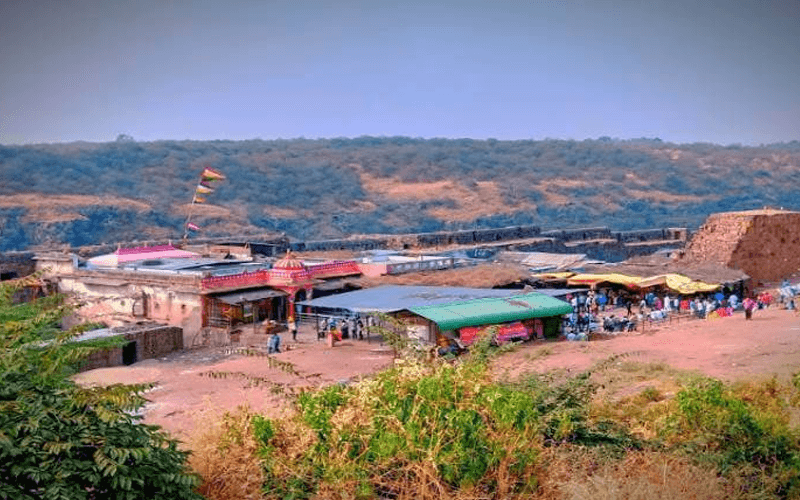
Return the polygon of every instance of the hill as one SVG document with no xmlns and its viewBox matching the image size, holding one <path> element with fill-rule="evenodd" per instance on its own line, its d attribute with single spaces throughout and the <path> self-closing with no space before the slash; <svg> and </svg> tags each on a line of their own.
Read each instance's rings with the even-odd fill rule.
<svg viewBox="0 0 800 500">
<path fill-rule="evenodd" d="M 659 139 L 569 141 L 565 140 L 517 141 L 391 137 L 361 137 L 311 140 L 185 141 L 82 143 L 15 146 L 0 146 L 0 251 L 67 244 L 76 246 L 137 240 L 179 238 L 201 170 L 208 165 L 224 173 L 227 177 L 196 211 L 194 220 L 207 236 L 250 233 L 281 232 L 298 239 L 336 238 L 353 234 L 420 232 L 536 223 L 546 229 L 604 225 L 619 230 L 675 226 L 697 228 L 710 213 L 773 206 L 800 211 L 800 201 L 794 189 L 800 179 L 800 142 L 754 147 L 662 143 Z"/>
</svg>

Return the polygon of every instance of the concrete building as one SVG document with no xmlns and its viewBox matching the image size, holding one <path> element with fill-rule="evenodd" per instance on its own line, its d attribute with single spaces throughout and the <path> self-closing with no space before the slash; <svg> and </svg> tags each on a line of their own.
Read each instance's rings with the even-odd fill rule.
<svg viewBox="0 0 800 500">
<path fill-rule="evenodd" d="M 52 291 L 72 294 L 81 305 L 79 313 L 82 318 L 117 326 L 143 320 L 152 320 L 182 328 L 184 347 L 203 345 L 223 345 L 229 342 L 230 328 L 240 323 L 263 323 L 262 328 L 276 328 L 282 323 L 293 320 L 295 301 L 313 297 L 314 286 L 321 285 L 328 279 L 361 274 L 355 261 L 327 261 L 306 266 L 303 262 L 289 255 L 275 263 L 226 259 L 209 259 L 165 245 L 125 249 L 81 263 L 75 256 L 60 254 L 43 254 L 35 257 L 38 269 L 44 273 L 43 278 Z"/>
</svg>

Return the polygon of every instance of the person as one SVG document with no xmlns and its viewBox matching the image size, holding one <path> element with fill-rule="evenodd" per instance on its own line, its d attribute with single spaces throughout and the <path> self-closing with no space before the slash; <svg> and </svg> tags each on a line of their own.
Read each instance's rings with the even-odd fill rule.
<svg viewBox="0 0 800 500">
<path fill-rule="evenodd" d="M 745 320 L 751 320 L 753 311 L 757 305 L 756 301 L 749 297 L 744 299 L 742 304 L 745 311 Z"/>
<path fill-rule="evenodd" d="M 279 334 L 275 331 L 270 338 L 268 342 L 268 354 L 280 353 L 280 343 L 281 339 Z"/>
<path fill-rule="evenodd" d="M 581 312 L 585 310 L 586 304 L 586 295 L 582 293 L 578 294 L 577 301 L 577 308 L 578 312 Z"/>
<path fill-rule="evenodd" d="M 332 326 L 329 331 L 329 335 L 335 340 L 337 341 L 341 341 L 342 340 L 342 336 L 337 327 L 335 323 Z"/>
<path fill-rule="evenodd" d="M 291 333 L 293 341 L 295 341 L 296 343 L 297 337 L 297 325 L 295 321 L 291 321 L 289 324 L 289 329 Z"/>
<path fill-rule="evenodd" d="M 342 319 L 341 324 L 341 337 L 344 338 L 349 338 L 349 328 L 348 321 L 344 319 Z"/>
<path fill-rule="evenodd" d="M 608 300 L 606 295 L 602 292 L 597 296 L 596 300 L 599 306 L 600 311 L 606 312 L 605 311 L 605 309 L 607 301 Z"/>
<path fill-rule="evenodd" d="M 359 340 L 363 340 L 364 336 L 364 324 L 361 317 L 359 315 L 359 317 L 356 324 L 356 329 L 358 333 L 358 336 Z"/>
</svg>

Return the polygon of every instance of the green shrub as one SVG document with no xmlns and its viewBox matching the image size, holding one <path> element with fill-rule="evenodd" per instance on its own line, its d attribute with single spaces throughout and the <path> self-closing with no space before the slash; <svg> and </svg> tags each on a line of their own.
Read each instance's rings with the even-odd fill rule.
<svg viewBox="0 0 800 500">
<path fill-rule="evenodd" d="M 787 426 L 788 419 L 777 405 L 764 403 L 756 405 L 745 400 L 720 381 L 703 379 L 692 383 L 677 395 L 677 410 L 669 430 L 671 434 L 679 436 L 682 447 L 700 458 L 711 461 L 723 475 L 747 475 L 750 479 L 749 489 L 754 490 L 773 489 L 769 493 L 784 497 L 800 495 L 800 441 L 796 430 Z"/>
<path fill-rule="evenodd" d="M 179 499 L 200 498 L 194 491 L 200 480 L 186 469 L 187 453 L 178 450 L 177 444 L 156 427 L 138 423 L 133 414 L 145 402 L 140 393 L 148 386 L 111 386 L 107 388 L 81 388 L 67 378 L 81 360 L 95 348 L 68 341 L 80 331 L 61 332 L 56 326 L 68 309 L 59 297 L 50 297 L 26 304 L 12 305 L 9 299 L 17 283 L 0 283 L 0 498 L 29 499 L 105 499 L 109 498 L 138 499 L 164 498 Z"/>
</svg>

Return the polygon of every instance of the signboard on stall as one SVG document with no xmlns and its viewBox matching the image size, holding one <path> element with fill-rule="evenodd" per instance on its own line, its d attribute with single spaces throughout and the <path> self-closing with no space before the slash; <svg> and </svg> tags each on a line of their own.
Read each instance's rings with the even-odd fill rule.
<svg viewBox="0 0 800 500">
<path fill-rule="evenodd" d="M 520 322 L 515 322 L 504 325 L 500 325 L 496 327 L 497 332 L 495 338 L 498 343 L 501 343 L 513 340 L 527 340 L 530 336 L 530 332 L 526 326 Z M 463 345 L 469 345 L 473 343 L 482 336 L 490 334 L 493 327 L 488 326 L 482 327 L 464 327 L 459 330 L 460 340 Z"/>
</svg>

